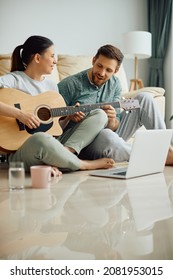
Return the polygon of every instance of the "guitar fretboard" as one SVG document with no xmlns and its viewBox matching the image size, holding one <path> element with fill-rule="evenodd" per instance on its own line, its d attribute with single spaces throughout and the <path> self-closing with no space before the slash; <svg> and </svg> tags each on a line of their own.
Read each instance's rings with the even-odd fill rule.
<svg viewBox="0 0 173 280">
<path fill-rule="evenodd" d="M 53 117 L 64 116 L 73 115 L 74 113 L 82 111 L 84 113 L 90 112 L 90 111 L 98 108 L 102 108 L 105 105 L 110 105 L 110 104 L 115 108 L 120 108 L 120 102 L 118 101 L 115 102 L 107 103 L 89 104 L 77 106 L 76 107 L 70 106 L 58 108 L 54 108 L 50 109 L 52 118 Z"/>
</svg>

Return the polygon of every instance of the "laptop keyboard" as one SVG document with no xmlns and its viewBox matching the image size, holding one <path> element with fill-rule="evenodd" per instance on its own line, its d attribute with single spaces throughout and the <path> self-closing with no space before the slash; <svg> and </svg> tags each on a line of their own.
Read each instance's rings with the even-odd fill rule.
<svg viewBox="0 0 173 280">
<path fill-rule="evenodd" d="M 126 175 L 126 171 L 122 171 L 124 172 L 116 172 L 112 174 L 116 175 Z"/>
<path fill-rule="evenodd" d="M 127 169 L 128 168 L 119 168 L 112 174 L 115 175 L 126 175 Z"/>
</svg>

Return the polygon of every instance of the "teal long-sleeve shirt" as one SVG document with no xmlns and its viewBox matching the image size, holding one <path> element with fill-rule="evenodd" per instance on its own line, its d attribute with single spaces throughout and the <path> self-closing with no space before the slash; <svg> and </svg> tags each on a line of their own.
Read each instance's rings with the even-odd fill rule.
<svg viewBox="0 0 173 280">
<path fill-rule="evenodd" d="M 116 76 L 113 75 L 107 82 L 100 87 L 99 87 L 95 85 L 89 80 L 88 73 L 89 69 L 88 69 L 68 77 L 64 79 L 60 82 L 58 84 L 59 93 L 62 95 L 65 101 L 67 106 L 74 106 L 78 101 L 81 105 L 84 104 L 93 104 L 105 102 L 111 102 L 118 101 L 120 100 L 121 90 L 121 86 L 119 80 Z M 120 109 L 116 109 L 117 117 L 119 120 L 120 118 Z"/>
</svg>

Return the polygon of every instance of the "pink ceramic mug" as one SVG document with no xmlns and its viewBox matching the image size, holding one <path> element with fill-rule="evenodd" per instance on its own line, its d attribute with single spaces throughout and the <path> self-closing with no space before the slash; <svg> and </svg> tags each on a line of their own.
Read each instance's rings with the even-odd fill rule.
<svg viewBox="0 0 173 280">
<path fill-rule="evenodd" d="M 32 185 L 33 188 L 49 188 L 51 184 L 55 178 L 56 177 L 56 173 L 51 166 L 43 165 L 40 165 L 36 166 L 31 166 L 30 169 Z M 51 175 L 52 173 L 53 177 L 51 177 Z"/>
</svg>

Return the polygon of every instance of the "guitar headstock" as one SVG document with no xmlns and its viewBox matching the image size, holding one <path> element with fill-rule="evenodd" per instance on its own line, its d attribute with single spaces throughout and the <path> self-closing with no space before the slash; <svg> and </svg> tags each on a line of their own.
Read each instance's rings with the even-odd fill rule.
<svg viewBox="0 0 173 280">
<path fill-rule="evenodd" d="M 133 99 L 129 98 L 131 99 L 121 99 L 120 102 L 122 108 L 126 111 L 130 111 L 134 109 L 140 108 L 140 105 L 138 100 L 137 99 Z"/>
</svg>

